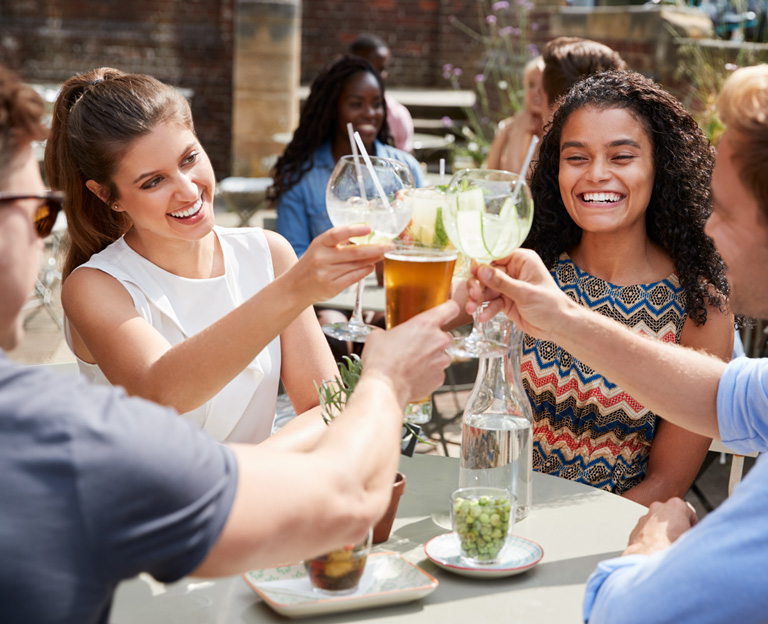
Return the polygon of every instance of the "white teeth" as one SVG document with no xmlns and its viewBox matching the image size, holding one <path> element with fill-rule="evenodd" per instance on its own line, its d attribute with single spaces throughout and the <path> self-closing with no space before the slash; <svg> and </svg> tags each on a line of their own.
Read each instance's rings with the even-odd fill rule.
<svg viewBox="0 0 768 624">
<path fill-rule="evenodd" d="M 185 210 L 170 213 L 171 216 L 180 218 L 192 216 L 198 212 L 202 207 L 202 198 L 199 198 L 195 204 L 191 207 Z"/>
<path fill-rule="evenodd" d="M 371 124 L 363 124 L 365 125 L 360 125 L 358 129 L 367 132 L 375 130 L 375 126 Z"/>
<path fill-rule="evenodd" d="M 596 193 L 584 193 L 583 196 L 584 201 L 589 202 L 603 203 L 608 202 L 616 202 L 621 200 L 622 195 L 616 193 L 604 192 Z"/>
</svg>

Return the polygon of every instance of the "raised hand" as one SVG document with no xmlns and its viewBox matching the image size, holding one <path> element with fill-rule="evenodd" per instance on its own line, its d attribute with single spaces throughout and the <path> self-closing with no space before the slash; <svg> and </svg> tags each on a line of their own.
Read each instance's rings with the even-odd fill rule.
<svg viewBox="0 0 768 624">
<path fill-rule="evenodd" d="M 565 320 L 569 308 L 576 305 L 559 289 L 538 255 L 533 250 L 519 249 L 506 258 L 494 262 L 490 265 L 473 265 L 472 270 L 473 277 L 468 280 L 467 288 L 469 297 L 466 308 L 468 313 L 472 313 L 486 300 L 490 304 L 481 312 L 480 321 L 489 320 L 499 312 L 505 313 L 525 332 L 536 337 L 547 339 L 556 327 Z"/>
<path fill-rule="evenodd" d="M 452 343 L 452 337 L 440 328 L 458 314 L 458 305 L 451 300 L 442 304 L 415 316 L 411 319 L 385 332 L 377 331 L 368 335 L 362 355 L 364 374 L 380 376 L 390 381 L 404 406 L 407 402 L 427 396 L 444 382 L 444 370 L 450 363 L 450 358 L 445 350 Z"/>
<path fill-rule="evenodd" d="M 356 224 L 331 228 L 314 239 L 305 253 L 285 275 L 294 281 L 292 286 L 299 293 L 306 295 L 310 304 L 329 299 L 366 276 L 374 269 L 375 263 L 383 259 L 384 253 L 393 248 L 390 244 L 353 245 L 347 244 L 350 238 L 367 235 L 372 230 L 368 225 Z"/>
</svg>

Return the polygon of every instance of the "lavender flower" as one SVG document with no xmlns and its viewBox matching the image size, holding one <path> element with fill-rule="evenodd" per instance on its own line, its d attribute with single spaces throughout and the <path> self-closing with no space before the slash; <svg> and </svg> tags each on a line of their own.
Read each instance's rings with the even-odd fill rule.
<svg viewBox="0 0 768 624">
<path fill-rule="evenodd" d="M 538 47 L 534 44 L 530 44 L 526 47 L 529 53 L 532 57 L 535 57 L 539 55 L 539 51 Z"/>
<path fill-rule="evenodd" d="M 483 83 L 486 79 L 485 75 L 483 74 L 476 74 L 474 77 L 474 81 L 477 83 Z"/>
<path fill-rule="evenodd" d="M 492 10 L 495 12 L 504 9 L 508 9 L 510 5 L 509 6 L 509 2 L 508 2 L 504 0 L 496 2 L 492 5 Z"/>
<path fill-rule="evenodd" d="M 443 127 L 448 128 L 452 127 L 453 125 L 453 120 L 448 116 L 442 116 L 441 120 Z"/>
<path fill-rule="evenodd" d="M 497 20 L 496 16 L 494 15 L 488 15 L 485 19 L 486 23 L 489 24 L 496 24 Z"/>
</svg>

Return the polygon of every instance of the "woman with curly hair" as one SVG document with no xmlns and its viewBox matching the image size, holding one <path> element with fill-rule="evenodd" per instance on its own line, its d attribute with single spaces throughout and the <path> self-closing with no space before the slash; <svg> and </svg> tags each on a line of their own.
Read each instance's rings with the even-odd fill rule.
<svg viewBox="0 0 768 624">
<path fill-rule="evenodd" d="M 325 204 L 326 185 L 340 156 L 352 154 L 347 127 L 348 122 L 358 132 L 369 154 L 398 160 L 407 164 L 413 173 L 416 186 L 423 186 L 420 164 L 412 156 L 391 146 L 386 114 L 383 82 L 378 72 L 368 61 L 360 57 L 344 56 L 330 64 L 314 80 L 292 139 L 275 165 L 273 172 L 274 183 L 267 193 L 277 208 L 277 229 L 292 245 L 297 255 L 301 256 L 315 237 L 331 227 Z"/>
<path fill-rule="evenodd" d="M 525 245 L 537 251 L 560 287 L 573 299 L 653 339 L 684 344 L 729 360 L 733 341 L 733 318 L 724 305 L 728 289 L 722 262 L 703 228 L 711 206 L 709 187 L 714 153 L 706 137 L 680 103 L 654 82 L 636 73 L 611 71 L 598 74 L 575 85 L 562 100 L 543 139 L 531 186 L 536 208 L 533 225 Z M 711 442 L 669 423 L 643 407 L 625 392 L 554 344 L 526 336 L 522 364 L 524 384 L 534 407 L 534 469 L 618 493 L 645 505 L 687 493 Z"/>
</svg>

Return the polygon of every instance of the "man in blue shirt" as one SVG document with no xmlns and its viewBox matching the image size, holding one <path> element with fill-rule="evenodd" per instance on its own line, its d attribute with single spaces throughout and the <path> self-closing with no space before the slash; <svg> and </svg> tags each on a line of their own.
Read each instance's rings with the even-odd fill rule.
<svg viewBox="0 0 768 624">
<path fill-rule="evenodd" d="M 539 257 L 531 250 L 519 250 L 495 268 L 475 267 L 475 278 L 470 281 L 470 313 L 482 299 L 491 299 L 491 304 L 481 315 L 481 321 L 503 310 L 527 333 L 554 342 L 625 389 L 646 406 L 673 423 L 709 437 L 718 438 L 738 452 L 764 452 L 768 447 L 768 361 L 739 358 L 726 365 L 722 360 L 685 348 L 649 340 L 627 331 L 616 322 L 575 304 L 555 285 Z M 583 616 L 590 624 L 712 622 L 759 623 L 768 619 L 768 458 L 764 453 L 727 501 L 698 524 L 694 513 L 680 498 L 654 504 L 634 529 L 622 557 L 602 562 L 588 581 Z M 768 287 L 765 277 L 768 252 L 768 64 L 736 70 L 725 83 L 719 102 L 720 115 L 728 128 L 720 142 L 712 180 L 713 210 L 706 227 L 727 267 L 731 291 L 729 303 L 734 312 L 768 319 Z"/>
<path fill-rule="evenodd" d="M 387 508 L 399 459 L 403 408 L 410 399 L 428 394 L 442 382 L 450 337 L 440 329 L 458 310 L 450 301 L 392 330 L 369 336 L 363 355 L 364 372 L 343 413 L 315 439 L 290 442 L 273 437 L 259 445 L 222 445 L 173 411 L 138 398 L 129 398 L 121 388 L 88 385 L 85 381 L 18 366 L 4 355 L 17 344 L 23 332 L 22 308 L 35 282 L 43 239 L 52 230 L 62 199 L 44 188 L 31 142 L 45 138 L 44 105 L 38 94 L 0 66 L 0 554 L 0 623 L 106 623 L 116 583 L 145 570 L 164 583 L 187 575 L 222 576 L 312 556 L 361 539 Z M 367 234 L 368 227 L 349 226 L 346 237 Z"/>
</svg>

